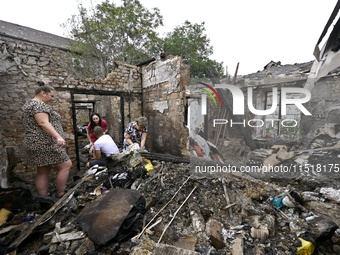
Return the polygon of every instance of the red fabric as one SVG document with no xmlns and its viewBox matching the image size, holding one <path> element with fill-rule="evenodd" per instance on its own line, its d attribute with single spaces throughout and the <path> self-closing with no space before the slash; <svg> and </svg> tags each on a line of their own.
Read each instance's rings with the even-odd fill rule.
<svg viewBox="0 0 340 255">
<path fill-rule="evenodd" d="M 204 157 L 204 153 L 202 149 L 199 145 L 195 144 L 193 145 L 195 152 L 196 150 L 196 153 L 198 157 Z"/>
<path fill-rule="evenodd" d="M 90 137 L 93 144 L 97 139 L 98 138 L 94 135 L 93 130 L 90 129 L 90 122 L 87 127 L 87 128 L 89 131 Z M 107 120 L 106 122 L 103 118 L 101 121 L 102 126 L 101 124 L 101 126 L 104 132 L 108 129 L 108 125 Z"/>
</svg>

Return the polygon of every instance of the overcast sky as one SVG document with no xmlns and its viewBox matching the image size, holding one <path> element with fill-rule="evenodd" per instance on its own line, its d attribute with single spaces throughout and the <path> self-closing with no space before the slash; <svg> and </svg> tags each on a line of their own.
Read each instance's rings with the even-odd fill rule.
<svg viewBox="0 0 340 255">
<path fill-rule="evenodd" d="M 228 66 L 228 72 L 233 74 L 239 61 L 239 74 L 243 75 L 257 72 L 272 60 L 276 62 L 281 61 L 282 65 L 307 62 L 314 59 L 313 53 L 314 47 L 330 15 L 338 0 L 317 1 L 313 0 L 286 0 L 282 1 L 268 0 L 187 0 L 139 0 L 147 9 L 158 7 L 163 15 L 164 27 L 159 31 L 161 35 L 165 32 L 171 32 L 175 26 L 182 25 L 186 19 L 192 23 L 205 22 L 206 33 L 214 49 L 214 53 L 211 58 Z M 90 0 L 2 0 L 0 10 L 0 20 L 6 21 L 62 36 L 64 32 L 60 25 L 65 22 L 73 14 L 77 14 L 78 3 L 83 2 L 85 6 L 89 6 Z M 101 2 L 100 0 L 91 0 L 95 4 Z M 119 4 L 120 0 L 110 0 Z"/>
</svg>

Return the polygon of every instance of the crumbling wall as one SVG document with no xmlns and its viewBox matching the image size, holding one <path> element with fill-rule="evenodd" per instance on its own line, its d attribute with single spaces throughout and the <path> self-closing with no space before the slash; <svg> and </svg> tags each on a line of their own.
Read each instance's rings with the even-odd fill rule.
<svg viewBox="0 0 340 255">
<path fill-rule="evenodd" d="M 73 162 L 73 168 L 78 167 L 77 156 L 77 138 L 75 134 L 77 129 L 77 117 L 76 102 L 85 102 L 92 101 L 97 102 L 96 110 L 109 121 L 110 133 L 113 137 L 122 139 L 125 126 L 137 117 L 144 115 L 149 119 L 149 132 L 147 144 L 149 150 L 183 156 L 188 154 L 187 150 L 186 105 L 185 89 L 189 82 L 190 75 L 188 66 L 183 64 L 181 58 L 177 57 L 165 60 L 158 60 L 145 67 L 139 67 L 122 63 L 116 61 L 114 70 L 103 80 L 97 79 L 81 79 L 74 77 L 68 64 L 68 48 L 52 46 L 33 41 L 2 34 L 0 38 L 0 102 L 2 106 L 0 110 L 3 125 L 0 131 L 0 149 L 1 169 L 9 170 L 24 175 L 34 174 L 36 170 L 27 168 L 21 160 L 21 149 L 24 132 L 21 120 L 21 109 L 26 100 L 31 99 L 37 86 L 37 81 L 44 80 L 56 89 L 57 95 L 51 106 L 63 116 L 62 123 L 66 134 L 67 150 Z M 14 150 L 16 160 L 15 164 L 8 164 L 8 158 L 6 147 Z"/>
<path fill-rule="evenodd" d="M 149 119 L 149 123 L 147 147 L 152 151 L 163 153 L 168 153 L 179 156 L 188 155 L 186 147 L 188 134 L 188 130 L 186 126 L 186 118 L 185 113 L 187 104 L 185 91 L 189 83 L 190 78 L 189 67 L 183 64 L 180 56 L 168 59 L 155 61 L 146 66 L 142 69 L 143 75 L 143 104 L 145 116 Z"/>
<path fill-rule="evenodd" d="M 77 166 L 76 158 L 75 123 L 76 115 L 73 102 L 75 94 L 100 95 L 112 96 L 120 98 L 121 109 L 124 114 L 121 118 L 123 119 L 125 125 L 135 116 L 140 115 L 142 111 L 141 94 L 142 94 L 141 81 L 141 73 L 138 67 L 116 62 L 115 68 L 108 76 L 105 80 L 91 79 L 81 80 L 76 77 L 73 77 L 67 64 L 67 49 L 63 49 L 40 44 L 18 38 L 13 38 L 4 36 L 0 36 L 0 47 L 1 51 L 0 58 L 1 62 L 0 75 L 0 113 L 2 117 L 2 127 L 0 131 L 0 155 L 1 169 L 10 170 L 14 169 L 8 169 L 8 156 L 6 152 L 6 148 L 14 148 L 15 153 L 20 162 L 21 154 L 21 148 L 24 132 L 21 120 L 21 108 L 26 101 L 34 96 L 34 92 L 37 87 L 37 81 L 42 80 L 46 81 L 56 89 L 58 93 L 54 101 L 51 105 L 54 109 L 60 113 L 62 117 L 62 123 L 66 134 L 67 148 L 69 154 L 73 162 L 73 168 Z M 34 169 L 27 169 L 23 162 L 17 164 L 14 171 L 23 173 L 35 173 Z"/>
<path fill-rule="evenodd" d="M 340 78 L 337 74 L 336 76 L 329 76 L 322 78 L 316 83 L 314 87 L 311 91 L 312 96 L 310 101 L 308 102 L 307 107 L 312 115 L 310 116 L 302 116 L 301 123 L 301 134 L 303 138 L 302 140 L 304 145 L 308 145 L 312 140 L 316 138 L 320 135 L 326 135 L 331 138 L 335 138 L 340 131 L 340 88 L 339 84 L 340 82 Z"/>
</svg>

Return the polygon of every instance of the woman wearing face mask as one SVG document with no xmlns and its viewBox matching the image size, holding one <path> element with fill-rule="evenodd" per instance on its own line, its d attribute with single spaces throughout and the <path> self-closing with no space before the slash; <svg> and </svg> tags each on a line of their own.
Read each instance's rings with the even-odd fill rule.
<svg viewBox="0 0 340 255">
<path fill-rule="evenodd" d="M 102 127 L 104 134 L 106 134 L 108 130 L 108 123 L 103 119 L 101 117 L 98 113 L 93 113 L 90 118 L 90 121 L 87 128 L 87 137 L 89 141 L 90 145 L 89 154 L 92 155 L 93 153 L 93 145 L 97 138 L 94 133 L 94 127 L 98 126 Z"/>
</svg>

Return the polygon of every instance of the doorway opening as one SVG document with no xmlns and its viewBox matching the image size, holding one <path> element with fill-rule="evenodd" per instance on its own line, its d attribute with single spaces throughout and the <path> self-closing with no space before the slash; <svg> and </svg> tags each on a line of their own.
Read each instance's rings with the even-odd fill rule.
<svg viewBox="0 0 340 255">
<path fill-rule="evenodd" d="M 102 119 L 106 120 L 108 124 L 108 133 L 113 139 L 119 148 L 121 148 L 123 142 L 124 122 L 124 100 L 121 95 L 103 94 L 89 94 L 85 92 L 75 92 L 71 94 L 72 102 L 73 128 L 74 127 L 77 167 L 79 171 L 83 167 L 84 167 L 90 156 L 87 149 L 89 142 L 87 135 L 87 127 L 90 121 L 90 117 L 92 113 L 98 113 Z"/>
</svg>

